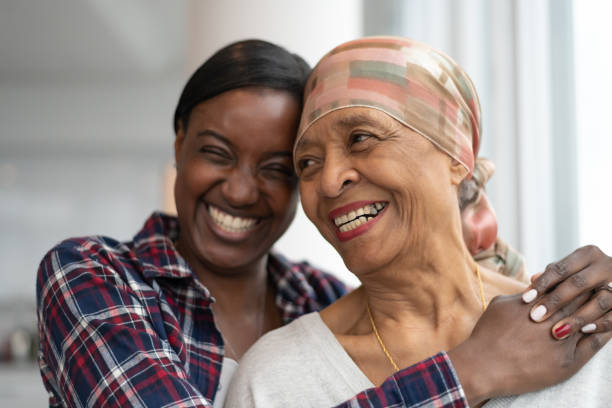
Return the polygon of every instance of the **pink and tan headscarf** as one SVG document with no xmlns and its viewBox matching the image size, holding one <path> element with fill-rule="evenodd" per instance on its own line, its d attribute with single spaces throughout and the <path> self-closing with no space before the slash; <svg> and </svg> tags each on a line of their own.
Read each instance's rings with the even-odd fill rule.
<svg viewBox="0 0 612 408">
<path fill-rule="evenodd" d="M 380 110 L 421 135 L 465 166 L 471 176 L 480 142 L 480 104 L 474 86 L 465 71 L 446 55 L 426 45 L 409 39 L 396 37 L 368 37 L 343 43 L 325 55 L 313 70 L 306 85 L 304 96 L 304 107 L 295 146 L 313 123 L 330 112 L 349 107 L 367 107 Z"/>
<path fill-rule="evenodd" d="M 390 37 L 368 37 L 347 42 L 335 48 L 324 56 L 313 70 L 307 82 L 304 93 L 304 106 L 295 146 L 313 123 L 330 112 L 349 107 L 367 107 L 380 110 L 421 135 L 466 167 L 469 173 L 467 182 L 474 184 L 472 188 L 480 191 L 467 202 L 462 204 L 462 217 L 465 239 L 471 253 L 475 254 L 495 246 L 497 234 L 497 220 L 484 192 L 484 185 L 495 169 L 481 159 L 475 167 L 475 159 L 479 150 L 481 130 L 481 108 L 474 86 L 466 72 L 449 57 L 427 45 L 406 38 Z"/>
</svg>

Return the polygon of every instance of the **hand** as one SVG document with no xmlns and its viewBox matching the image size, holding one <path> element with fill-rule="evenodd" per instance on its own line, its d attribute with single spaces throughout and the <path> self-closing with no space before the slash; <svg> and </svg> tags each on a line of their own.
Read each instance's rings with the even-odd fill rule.
<svg viewBox="0 0 612 408">
<path fill-rule="evenodd" d="M 551 315 L 552 318 L 537 324 L 526 317 L 531 307 L 522 301 L 520 295 L 506 296 L 499 296 L 493 299 L 485 312 L 478 321 L 471 335 L 467 340 L 448 352 L 470 405 L 475 405 L 492 397 L 525 393 L 553 385 L 568 378 L 581 368 L 612 336 L 611 332 L 586 335 L 579 331 L 572 334 L 560 342 L 550 335 L 553 323 L 573 314 L 589 297 L 590 293 L 583 293 Z"/>
<path fill-rule="evenodd" d="M 575 312 L 559 321 L 551 328 L 553 337 L 560 339 L 566 338 L 579 331 L 586 333 L 595 333 L 610 332 L 612 328 L 612 259 L 595 246 L 587 246 L 578 249 L 560 261 L 548 265 L 544 272 L 533 278 L 531 286 L 523 293 L 523 300 L 527 303 L 535 302 L 531 308 L 530 315 L 534 321 L 539 322 L 546 320 L 578 296 L 585 293 L 589 295 L 588 301 Z"/>
</svg>

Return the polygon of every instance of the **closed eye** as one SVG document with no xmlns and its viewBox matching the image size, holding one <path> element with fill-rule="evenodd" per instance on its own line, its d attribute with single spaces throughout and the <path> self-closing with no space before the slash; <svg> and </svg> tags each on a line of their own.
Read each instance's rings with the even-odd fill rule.
<svg viewBox="0 0 612 408">
<path fill-rule="evenodd" d="M 208 158 L 213 161 L 226 161 L 231 160 L 231 155 L 227 151 L 216 146 L 203 146 L 198 150 L 202 153 Z"/>
<path fill-rule="evenodd" d="M 265 172 L 275 173 L 277 176 L 288 177 L 294 176 L 294 172 L 292 168 L 285 165 L 279 164 L 269 164 L 263 167 L 262 166 L 262 170 L 267 171 Z"/>
</svg>

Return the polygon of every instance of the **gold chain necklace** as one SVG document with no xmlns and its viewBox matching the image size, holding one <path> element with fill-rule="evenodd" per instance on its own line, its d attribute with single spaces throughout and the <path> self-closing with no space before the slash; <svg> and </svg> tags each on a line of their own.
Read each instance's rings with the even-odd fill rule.
<svg viewBox="0 0 612 408">
<path fill-rule="evenodd" d="M 369 301 L 366 301 L 366 305 L 367 311 L 372 328 L 377 340 L 383 351 L 385 355 L 391 364 L 395 372 L 399 371 L 400 369 L 393 359 L 383 341 L 379 333 L 374 321 L 369 304 Z M 486 302 L 484 294 L 483 284 L 478 264 L 476 264 L 476 273 L 478 281 L 479 286 L 481 303 L 483 312 L 486 310 Z"/>
</svg>

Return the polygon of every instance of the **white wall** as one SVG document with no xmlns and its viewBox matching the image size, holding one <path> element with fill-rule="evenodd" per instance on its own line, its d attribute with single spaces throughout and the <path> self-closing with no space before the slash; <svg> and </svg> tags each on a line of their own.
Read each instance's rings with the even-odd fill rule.
<svg viewBox="0 0 612 408">
<path fill-rule="evenodd" d="M 62 239 L 75 235 L 102 234 L 128 240 L 139 229 L 148 213 L 161 207 L 161 182 L 165 165 L 170 161 L 173 137 L 169 115 L 173 107 L 179 80 L 168 80 L 164 83 L 122 84 L 46 84 L 42 85 L 14 84 L 0 86 L 0 122 L 2 126 L 2 139 L 0 143 L 0 252 L 0 299 L 17 298 L 33 300 L 35 274 L 39 261 L 47 250 Z"/>
<path fill-rule="evenodd" d="M 0 298 L 0 306 L 16 299 L 33 303 L 35 273 L 40 260 L 47 250 L 62 239 L 75 235 L 102 234 L 124 240 L 133 237 L 151 211 L 163 208 L 164 171 L 172 161 L 172 115 L 182 87 L 190 73 L 216 50 L 229 42 L 251 37 L 269 39 L 303 56 L 312 64 L 324 53 L 339 43 L 361 35 L 361 0 L 322 1 L 204 1 L 154 2 L 137 0 L 125 2 L 60 0 L 55 6 L 8 0 L 0 5 L 0 181 Z M 310 259 L 313 263 L 351 279 L 340 259 L 300 212 L 293 226 L 276 248 L 294 259 Z"/>
<path fill-rule="evenodd" d="M 579 188 L 580 240 L 581 244 L 596 243 L 607 253 L 612 255 L 612 184 L 610 180 L 612 176 L 612 132 L 610 124 L 610 95 L 612 95 L 612 48 L 605 44 L 612 36 L 612 27 L 608 18 L 612 13 L 612 2 L 604 2 L 589 0 L 575 2 L 576 76 L 577 90 L 576 94 L 579 162 Z"/>
</svg>

